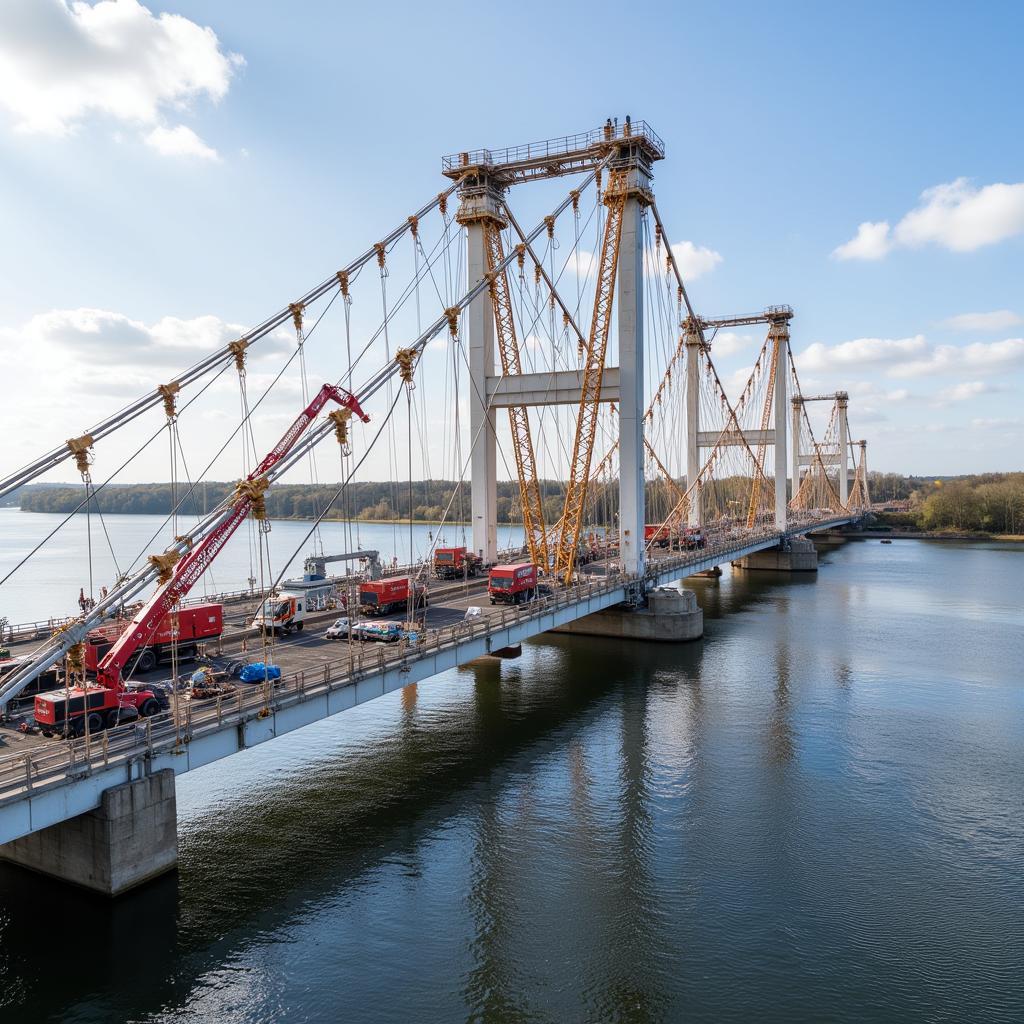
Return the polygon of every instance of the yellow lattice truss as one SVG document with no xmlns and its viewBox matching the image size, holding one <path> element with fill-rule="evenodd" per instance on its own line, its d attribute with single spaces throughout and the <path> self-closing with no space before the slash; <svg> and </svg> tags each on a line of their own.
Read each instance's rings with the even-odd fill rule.
<svg viewBox="0 0 1024 1024">
<path fill-rule="evenodd" d="M 624 173 L 615 171 L 603 198 L 608 210 L 603 236 L 600 261 L 598 269 L 591 327 L 584 359 L 584 375 L 568 483 L 555 558 L 555 575 L 569 584 L 573 573 L 586 500 L 597 425 L 602 381 L 614 299 L 614 288 L 620 245 L 624 210 L 627 197 Z"/>
<path fill-rule="evenodd" d="M 525 406 L 508 407 L 509 420 L 520 491 L 520 502 L 526 539 L 532 561 L 544 570 L 548 568 L 549 558 L 539 482 L 537 478 L 536 461 L 530 429 L 528 411 Z M 484 223 L 486 272 L 490 280 L 490 291 L 494 312 L 499 353 L 503 375 L 508 376 L 521 374 L 521 360 L 515 328 L 508 278 L 504 269 L 498 270 L 504 259 L 501 231 L 496 221 L 488 219 Z"/>
<path fill-rule="evenodd" d="M 848 498 L 847 508 L 851 511 L 869 509 L 871 504 L 867 480 L 866 454 L 865 446 L 861 443 L 861 457 L 857 462 L 854 478 Z"/>
</svg>

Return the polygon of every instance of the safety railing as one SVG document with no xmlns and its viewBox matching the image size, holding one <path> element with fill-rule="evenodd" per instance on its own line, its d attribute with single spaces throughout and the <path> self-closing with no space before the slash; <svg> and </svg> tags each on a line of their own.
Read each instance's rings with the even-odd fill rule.
<svg viewBox="0 0 1024 1024">
<path fill-rule="evenodd" d="M 645 140 L 653 149 L 659 158 L 664 158 L 665 149 L 663 141 L 645 121 L 612 123 L 590 131 L 497 150 L 481 149 L 446 155 L 442 159 L 442 171 L 456 171 L 461 168 L 479 166 L 494 167 L 552 157 L 559 157 L 588 150 L 603 142 L 621 141 L 632 138 Z"/>
</svg>

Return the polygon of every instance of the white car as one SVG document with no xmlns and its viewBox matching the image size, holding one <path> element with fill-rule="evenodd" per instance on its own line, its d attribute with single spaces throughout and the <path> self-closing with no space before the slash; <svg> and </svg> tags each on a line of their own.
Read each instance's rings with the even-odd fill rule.
<svg viewBox="0 0 1024 1024">
<path fill-rule="evenodd" d="M 340 617 L 324 632 L 325 639 L 342 639 L 349 637 L 350 623 L 348 617 Z"/>
</svg>

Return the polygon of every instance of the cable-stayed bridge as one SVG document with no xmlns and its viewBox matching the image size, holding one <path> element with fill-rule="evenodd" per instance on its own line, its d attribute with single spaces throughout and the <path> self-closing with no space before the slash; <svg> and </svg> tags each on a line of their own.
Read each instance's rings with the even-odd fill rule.
<svg viewBox="0 0 1024 1024">
<path fill-rule="evenodd" d="M 697 313 L 655 198 L 653 173 L 666 148 L 648 124 L 625 119 L 581 134 L 510 149 L 464 151 L 441 161 L 448 185 L 347 264 L 254 328 L 95 424 L 0 479 L 0 496 L 63 471 L 81 477 L 79 512 L 89 518 L 89 595 L 80 614 L 24 654 L 0 682 L 0 705 L 8 709 L 43 673 L 57 670 L 83 702 L 82 728 L 0 760 L 0 839 L 10 857 L 51 871 L 52 839 L 84 815 L 94 826 L 85 847 L 103 850 L 95 887 L 117 892 L 167 866 L 167 771 L 180 774 L 486 654 L 508 649 L 546 629 L 569 628 L 644 641 L 701 635 L 694 599 L 661 595 L 657 589 L 724 563 L 789 571 L 814 567 L 807 533 L 856 521 L 868 508 L 866 441 L 851 441 L 848 394 L 803 395 L 790 341 L 794 309 L 777 303 L 750 314 L 713 317 Z M 322 497 L 307 543 L 324 557 L 318 525 L 328 515 L 350 521 L 349 489 L 374 466 L 385 466 L 392 485 L 391 513 L 416 516 L 415 484 L 440 466 L 454 483 L 436 534 L 457 533 L 485 567 L 499 562 L 499 518 L 521 519 L 525 542 L 515 561 L 534 566 L 541 580 L 526 603 L 488 606 L 486 584 L 431 588 L 431 615 L 410 604 L 402 640 L 389 646 L 355 644 L 292 658 L 287 641 L 253 640 L 265 662 L 280 661 L 285 676 L 215 699 L 155 709 L 132 673 L 162 621 L 176 619 L 225 546 L 247 537 L 259 598 L 277 593 L 287 568 L 271 561 L 266 496 L 282 481 L 308 479 Z M 92 547 L 111 540 L 102 509 L 104 491 L 157 444 L 165 447 L 172 503 L 159 548 L 141 552 L 109 581 L 95 580 Z M 730 394 L 713 361 L 719 330 L 761 328 L 765 334 L 744 381 Z M 127 624 L 86 688 L 81 646 L 88 633 L 114 618 Z M 213 510 L 194 513 L 199 482 L 226 465 L 239 483 Z M 205 407 L 226 408 L 233 410 L 219 438 L 189 423 Z M 539 215 L 525 218 L 517 201 L 526 186 L 553 191 Z M 498 475 L 515 480 L 518 499 L 499 515 Z M 292 396 L 297 414 L 275 442 L 275 410 Z M 823 430 L 814 431 L 807 407 L 824 400 L 831 410 Z M 429 550 L 413 573 L 428 585 Z M 335 339 L 327 354 L 316 348 L 331 330 Z M 31 571 L 31 552 L 9 574 Z M 320 367 L 333 367 L 333 381 L 321 385 Z M 135 872 L 117 869 L 129 850 Z"/>
</svg>

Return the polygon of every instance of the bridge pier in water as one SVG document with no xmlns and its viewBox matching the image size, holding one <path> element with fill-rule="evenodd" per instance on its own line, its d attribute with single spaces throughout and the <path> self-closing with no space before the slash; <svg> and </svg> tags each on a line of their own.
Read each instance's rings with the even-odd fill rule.
<svg viewBox="0 0 1024 1024">
<path fill-rule="evenodd" d="M 98 808 L 14 840 L 0 847 L 0 859 L 109 897 L 118 896 L 175 868 L 177 863 L 176 802 L 174 774 L 171 768 L 104 790 Z"/>
<path fill-rule="evenodd" d="M 676 587 L 659 587 L 648 592 L 646 607 L 617 606 L 586 616 L 551 631 L 556 633 L 658 642 L 682 642 L 700 639 L 703 635 L 703 611 L 699 606 L 694 592 Z"/>
<path fill-rule="evenodd" d="M 793 537 L 786 544 L 756 552 L 732 562 L 733 567 L 742 570 L 760 570 L 782 572 L 816 572 L 818 567 L 817 550 L 813 541 L 805 537 Z"/>
</svg>

